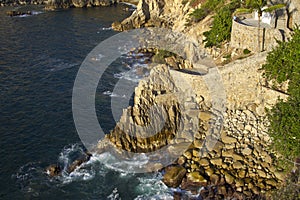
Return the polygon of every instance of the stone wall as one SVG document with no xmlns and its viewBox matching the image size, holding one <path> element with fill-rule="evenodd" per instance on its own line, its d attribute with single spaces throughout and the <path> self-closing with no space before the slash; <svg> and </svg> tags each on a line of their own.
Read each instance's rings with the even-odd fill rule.
<svg viewBox="0 0 300 200">
<path fill-rule="evenodd" d="M 273 47 L 277 44 L 275 40 L 281 40 L 283 39 L 281 34 L 279 30 L 278 29 L 270 28 L 260 28 L 252 26 L 249 26 L 240 22 L 234 21 L 234 19 L 232 24 L 231 41 L 231 46 L 237 48 L 243 49 L 247 49 L 254 52 L 257 52 L 265 50 L 267 51 L 272 50 Z"/>
</svg>

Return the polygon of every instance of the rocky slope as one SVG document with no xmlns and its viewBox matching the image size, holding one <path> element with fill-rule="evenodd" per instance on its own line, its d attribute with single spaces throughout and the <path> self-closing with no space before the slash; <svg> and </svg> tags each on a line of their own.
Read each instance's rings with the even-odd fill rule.
<svg viewBox="0 0 300 200">
<path fill-rule="evenodd" d="M 265 60 L 267 53 L 261 53 L 240 61 L 226 65 L 218 71 L 223 79 L 222 83 L 226 92 L 226 108 L 223 112 L 213 108 L 211 91 L 208 90 L 206 79 L 211 79 L 210 74 L 202 75 L 194 75 L 168 69 L 164 64 L 153 68 L 149 77 L 141 82 L 136 89 L 133 107 L 124 110 L 120 122 L 107 138 L 118 148 L 131 152 L 153 152 L 168 144 L 167 153 L 178 157 L 174 163 L 165 169 L 164 182 L 171 187 L 179 187 L 197 193 L 202 186 L 206 186 L 201 195 L 205 198 L 217 198 L 234 197 L 239 199 L 262 194 L 277 187 L 284 179 L 283 173 L 276 166 L 276 154 L 270 150 L 271 139 L 268 135 L 268 120 L 265 115 L 264 106 L 271 106 L 276 102 L 277 97 L 286 98 L 283 94 L 264 87 L 265 82 L 258 70 Z M 161 112 L 166 114 L 163 128 L 155 135 L 147 138 L 143 138 L 148 130 L 157 130 L 162 118 Z M 159 110 L 152 109 L 153 113 L 147 111 L 154 105 L 158 105 Z M 175 94 L 180 91 L 182 97 L 181 101 Z M 150 129 L 139 129 L 138 126 L 149 126 Z M 194 92 L 192 97 L 188 91 L 188 86 Z M 186 149 L 179 148 L 189 143 Z M 156 170 L 160 166 L 156 159 Z M 178 131 L 181 127 L 185 127 L 182 131 Z"/>
<path fill-rule="evenodd" d="M 130 17 L 121 22 L 116 22 L 112 25 L 115 30 L 122 31 L 132 29 L 134 28 L 149 27 L 153 26 L 158 27 L 164 27 L 173 28 L 177 30 L 182 31 L 185 27 L 186 21 L 188 18 L 188 14 L 191 10 L 191 7 L 187 4 L 182 3 L 182 0 L 140 0 L 137 6 L 137 8 Z"/>
</svg>

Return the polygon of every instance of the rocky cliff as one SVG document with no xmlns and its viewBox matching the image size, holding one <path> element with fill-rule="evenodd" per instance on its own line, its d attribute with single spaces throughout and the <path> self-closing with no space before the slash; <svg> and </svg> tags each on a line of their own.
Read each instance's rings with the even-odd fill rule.
<svg viewBox="0 0 300 200">
<path fill-rule="evenodd" d="M 112 25 L 114 29 L 120 31 L 132 29 L 134 28 L 149 27 L 155 26 L 156 27 L 164 27 L 173 28 L 181 31 L 184 29 L 188 15 L 191 9 L 191 7 L 187 4 L 182 3 L 182 0 L 140 0 L 137 6 L 137 8 L 130 17 L 121 22 L 116 22 Z"/>
<path fill-rule="evenodd" d="M 226 105 L 224 111 L 216 110 L 212 104 L 212 93 L 209 89 L 207 80 L 213 80 L 210 74 L 202 75 L 191 74 L 173 70 L 164 65 L 157 66 L 152 69 L 149 77 L 141 81 L 135 91 L 134 105 L 124 110 L 120 120 L 115 128 L 107 137 L 117 148 L 132 152 L 153 152 L 167 145 L 166 152 L 177 157 L 172 166 L 165 168 L 164 182 L 171 187 L 180 187 L 196 193 L 200 187 L 210 185 L 203 194 L 204 199 L 213 190 L 214 198 L 235 197 L 240 199 L 261 194 L 277 187 L 284 179 L 283 173 L 276 166 L 277 154 L 269 150 L 272 139 L 267 135 L 269 121 L 266 117 L 264 108 L 273 106 L 278 97 L 285 99 L 286 95 L 265 87 L 265 81 L 259 69 L 265 61 L 266 53 L 261 53 L 240 61 L 233 62 L 218 69 L 226 95 Z M 147 137 L 148 130 L 157 131 L 157 134 Z M 156 159 L 156 169 L 163 165 L 157 165 Z M 186 144 L 185 149 L 179 149 Z M 179 91 L 180 95 L 176 96 Z"/>
</svg>

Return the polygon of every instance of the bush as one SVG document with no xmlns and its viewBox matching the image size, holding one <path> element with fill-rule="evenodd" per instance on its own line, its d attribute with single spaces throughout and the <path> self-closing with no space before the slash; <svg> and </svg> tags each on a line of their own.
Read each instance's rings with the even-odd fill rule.
<svg viewBox="0 0 300 200">
<path fill-rule="evenodd" d="M 223 5 L 223 1 L 225 0 L 207 0 L 201 7 L 194 10 L 190 15 L 191 19 L 196 22 L 200 21 L 206 17 L 209 14 L 213 11 L 216 11 L 219 7 Z"/>
<path fill-rule="evenodd" d="M 286 102 L 280 101 L 270 110 L 268 112 L 269 118 L 271 123 L 270 128 L 270 134 L 274 139 L 274 148 L 280 152 L 285 158 L 292 159 L 300 155 L 300 125 L 299 121 L 300 117 L 300 89 L 299 85 L 300 81 L 300 32 L 299 27 L 296 27 L 292 39 L 287 42 L 279 42 L 278 47 L 268 54 L 266 64 L 262 67 L 265 72 L 264 75 L 268 80 L 274 80 L 279 83 L 289 81 L 288 92 L 289 96 Z"/>
<path fill-rule="evenodd" d="M 219 10 L 216 15 L 214 19 L 212 27 L 210 31 L 204 32 L 204 36 L 207 38 L 203 41 L 205 42 L 205 47 L 219 46 L 223 41 L 228 40 L 229 40 L 231 35 L 232 19 L 232 13 L 233 13 L 235 9 L 239 7 L 239 5 L 238 1 L 232 1 L 232 2 Z"/>
<path fill-rule="evenodd" d="M 243 52 L 245 55 L 250 54 L 252 52 L 250 50 L 246 49 L 244 49 Z"/>
</svg>

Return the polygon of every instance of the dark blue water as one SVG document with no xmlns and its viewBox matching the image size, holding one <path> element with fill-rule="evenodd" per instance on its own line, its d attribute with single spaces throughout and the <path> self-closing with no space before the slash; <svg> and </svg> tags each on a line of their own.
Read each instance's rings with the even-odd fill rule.
<svg viewBox="0 0 300 200">
<path fill-rule="evenodd" d="M 0 104 L 0 199 L 137 199 L 148 199 L 152 197 L 158 199 L 166 198 L 167 189 L 159 180 L 159 174 L 145 174 L 141 175 L 127 174 L 115 171 L 104 166 L 101 162 L 110 156 L 105 154 L 94 157 L 83 169 L 73 174 L 65 174 L 58 178 L 50 179 L 44 172 L 45 167 L 54 163 L 64 164 L 70 162 L 71 153 L 84 151 L 75 128 L 72 116 L 72 88 L 78 70 L 86 55 L 99 43 L 116 33 L 112 29 L 107 29 L 113 21 L 120 20 L 126 17 L 129 13 L 124 11 L 122 6 L 117 7 L 80 9 L 72 9 L 54 12 L 42 12 L 32 16 L 9 18 L 3 12 L 9 8 L 0 8 L 0 91 L 1 95 Z M 108 113 L 108 117 L 100 114 L 99 121 L 103 123 L 108 131 L 114 125 L 107 110 L 107 103 L 110 97 L 106 95 L 101 95 L 103 91 L 110 90 L 105 87 L 99 89 L 100 95 L 96 112 Z M 116 73 L 121 71 L 116 66 Z"/>
</svg>

